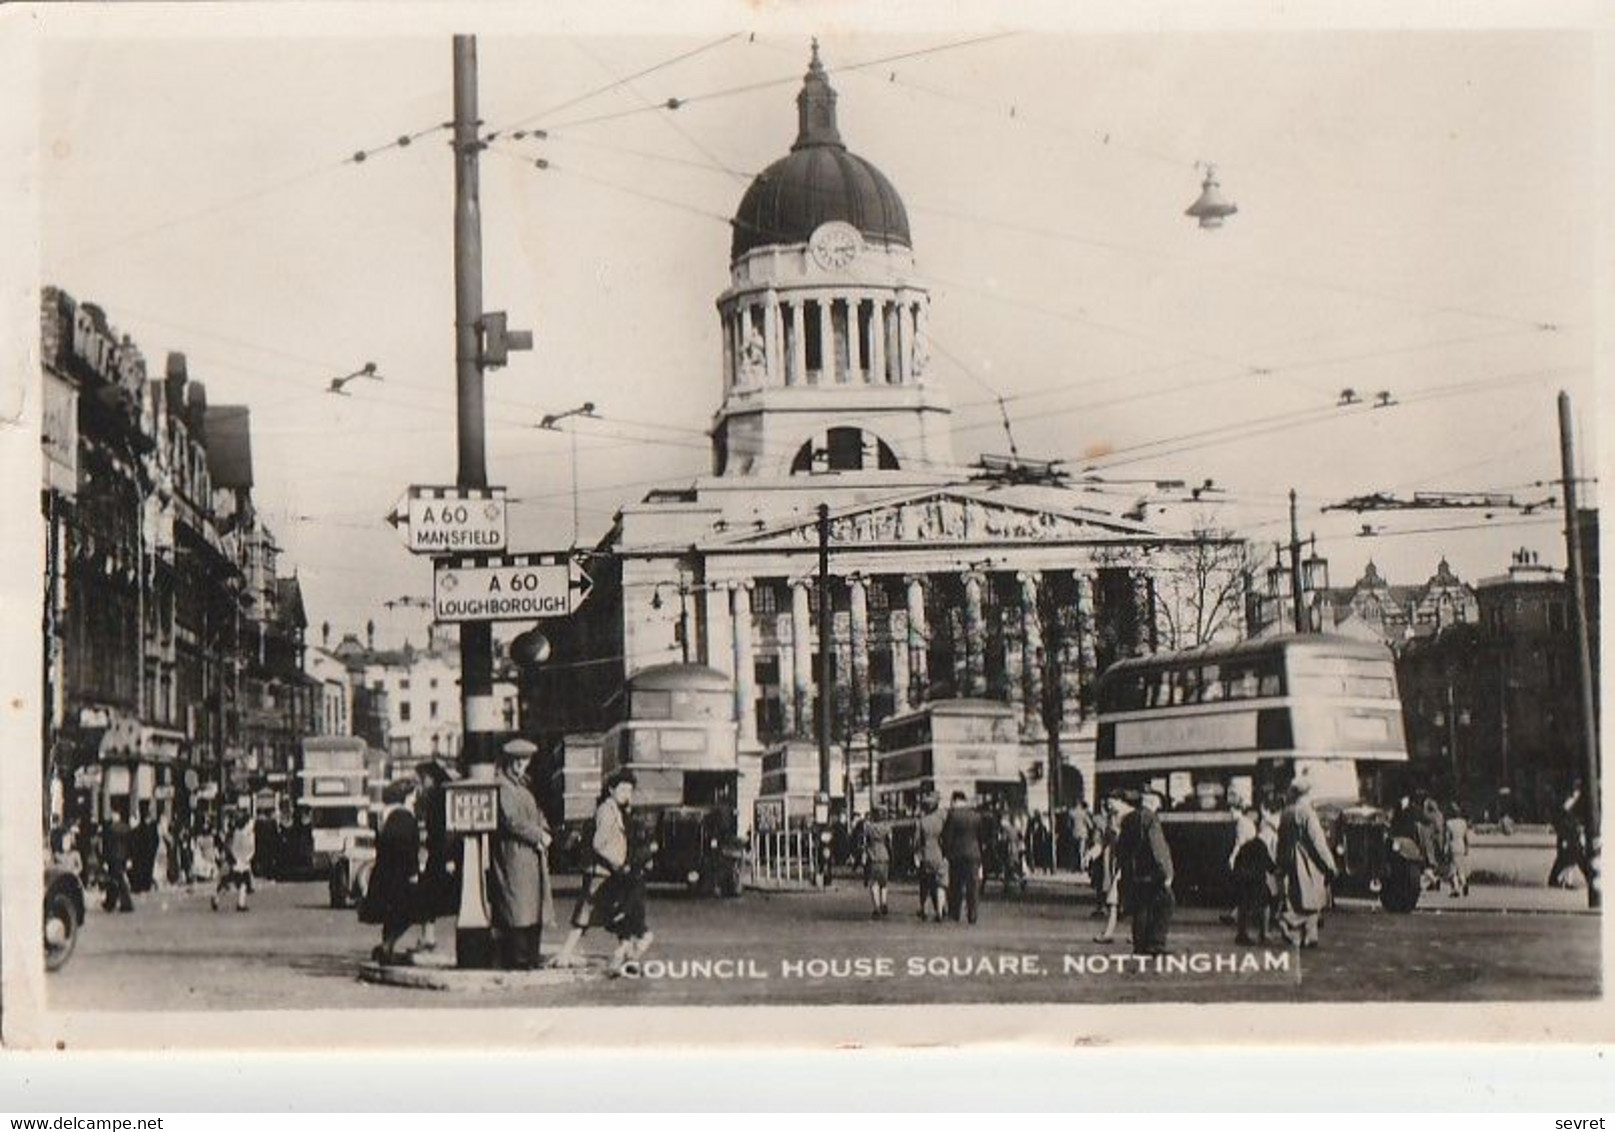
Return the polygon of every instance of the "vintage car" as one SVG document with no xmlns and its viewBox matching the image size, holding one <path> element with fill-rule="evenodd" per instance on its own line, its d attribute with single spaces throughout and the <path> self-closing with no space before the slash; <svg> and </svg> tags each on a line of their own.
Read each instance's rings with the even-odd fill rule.
<svg viewBox="0 0 1615 1132">
<path fill-rule="evenodd" d="M 341 847 L 331 859 L 328 881 L 330 906 L 335 909 L 343 909 L 355 905 L 363 899 L 375 861 L 375 834 L 367 830 L 350 830 L 345 833 Z"/>
<path fill-rule="evenodd" d="M 73 954 L 85 919 L 85 899 L 83 887 L 79 879 L 72 871 L 54 864 L 47 864 L 44 871 L 43 892 L 43 938 L 46 971 L 56 971 L 63 967 Z"/>
</svg>

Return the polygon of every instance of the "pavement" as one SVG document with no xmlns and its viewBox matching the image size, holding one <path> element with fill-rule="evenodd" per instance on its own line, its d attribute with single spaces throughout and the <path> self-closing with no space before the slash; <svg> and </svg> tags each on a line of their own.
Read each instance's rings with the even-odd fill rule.
<svg viewBox="0 0 1615 1132">
<path fill-rule="evenodd" d="M 994 885 L 977 925 L 920 922 L 914 915 L 916 896 L 907 885 L 893 889 L 891 916 L 872 920 L 865 890 L 845 880 L 828 891 L 748 894 L 729 900 L 654 889 L 648 909 L 657 940 L 638 978 L 477 975 L 480 985 L 438 983 L 447 993 L 361 980 L 376 934 L 350 911 L 331 910 L 321 883 L 264 885 L 247 914 L 209 910 L 206 890 L 145 895 L 132 915 L 91 911 L 76 956 L 46 983 L 51 1007 L 79 1010 L 219 1010 L 297 1008 L 483 1008 L 600 1005 L 979 1003 L 1575 1000 L 1600 994 L 1600 920 L 1572 905 L 1586 894 L 1553 890 L 1476 890 L 1467 901 L 1427 898 L 1423 914 L 1393 916 L 1369 901 L 1345 902 L 1325 919 L 1321 950 L 1237 947 L 1215 908 L 1179 908 L 1172 923 L 1172 959 L 1143 965 L 1129 958 L 1125 924 L 1114 943 L 1096 944 L 1091 895 L 1076 883 L 1039 881 L 1025 894 L 1001 896 Z M 599 967 L 615 941 L 592 932 L 583 949 Z M 440 963 L 452 963 L 453 924 L 439 924 Z M 556 904 L 565 910 L 570 884 L 561 879 Z"/>
<path fill-rule="evenodd" d="M 1550 888 L 1544 885 L 1529 886 L 1525 885 L 1471 883 L 1468 895 L 1453 898 L 1446 889 L 1425 892 L 1416 910 L 1417 914 L 1471 913 L 1597 915 L 1597 911 L 1589 908 L 1585 888 Z M 1034 891 L 1086 891 L 1089 882 L 1087 876 L 1071 873 L 1033 874 L 1028 887 Z M 1364 902 L 1347 900 L 1347 905 Z"/>
</svg>

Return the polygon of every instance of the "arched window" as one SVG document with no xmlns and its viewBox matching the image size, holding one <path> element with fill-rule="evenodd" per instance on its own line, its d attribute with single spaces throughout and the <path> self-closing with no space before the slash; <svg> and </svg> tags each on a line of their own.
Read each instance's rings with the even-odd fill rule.
<svg viewBox="0 0 1615 1132">
<path fill-rule="evenodd" d="M 811 439 L 800 447 L 791 465 L 791 474 L 869 470 L 898 470 L 899 464 L 894 452 L 886 442 L 874 434 L 854 427 L 839 427 L 828 430 L 825 449 L 816 449 Z"/>
</svg>

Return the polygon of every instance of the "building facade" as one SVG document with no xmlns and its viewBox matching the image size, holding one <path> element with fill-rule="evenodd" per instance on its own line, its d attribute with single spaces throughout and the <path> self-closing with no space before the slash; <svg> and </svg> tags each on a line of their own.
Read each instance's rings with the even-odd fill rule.
<svg viewBox="0 0 1615 1132">
<path fill-rule="evenodd" d="M 621 715 L 623 682 L 636 671 L 675 660 L 711 665 L 732 679 L 741 751 L 742 822 L 749 825 L 764 750 L 816 735 L 822 654 L 827 650 L 834 691 L 829 707 L 837 761 L 858 769 L 881 721 L 935 701 L 969 696 L 1013 705 L 1027 785 L 1044 779 L 1052 731 L 1063 761 L 1080 773 L 1064 777 L 1069 792 L 1091 787 L 1093 679 L 1109 662 L 1149 646 L 1151 563 L 1184 542 L 1108 511 L 1104 498 L 1052 476 L 993 475 L 959 465 L 953 450 L 948 402 L 931 365 L 929 302 L 902 199 L 878 168 L 848 150 L 840 134 L 836 97 L 815 51 L 797 102 L 797 132 L 791 150 L 750 184 L 733 218 L 730 285 L 716 300 L 723 344 L 713 425 L 711 474 L 626 505 L 587 563 L 594 590 L 571 618 L 543 624 L 554 652 L 532 675 L 523 729 L 547 741 L 604 730 Z M 820 553 L 827 559 L 828 633 L 820 632 Z"/>
<path fill-rule="evenodd" d="M 1519 820 L 1546 820 L 1584 769 L 1570 590 L 1563 573 L 1542 563 L 1532 551 L 1517 551 L 1508 572 L 1476 583 L 1477 616 L 1408 642 L 1397 662 L 1412 768 L 1441 795 L 1455 797 L 1483 813 L 1510 813 Z"/>
<path fill-rule="evenodd" d="M 251 778 L 243 742 L 243 696 L 255 662 L 247 647 L 263 608 L 251 586 L 243 533 L 254 528 L 246 408 L 209 409 L 203 384 L 190 380 L 183 354 L 170 354 L 162 377 L 151 378 L 138 346 L 114 330 L 102 309 L 47 286 L 41 304 L 45 468 L 42 507 L 46 528 L 44 746 L 50 818 L 154 815 L 166 819 L 263 784 Z M 273 727 L 293 737 L 303 725 L 294 696 L 273 709 Z M 262 675 L 285 683 L 280 670 Z"/>
<path fill-rule="evenodd" d="M 391 778 L 410 774 L 420 762 L 435 760 L 453 761 L 459 759 L 463 734 L 459 652 L 455 641 L 432 634 L 422 649 L 408 642 L 398 649 L 376 649 L 373 628 L 368 628 L 363 644 L 354 633 L 345 635 L 331 651 L 315 650 L 344 668 L 352 696 L 352 733 L 387 755 Z M 492 691 L 504 732 L 515 733 L 518 728 L 517 687 L 512 681 L 496 679 Z"/>
</svg>

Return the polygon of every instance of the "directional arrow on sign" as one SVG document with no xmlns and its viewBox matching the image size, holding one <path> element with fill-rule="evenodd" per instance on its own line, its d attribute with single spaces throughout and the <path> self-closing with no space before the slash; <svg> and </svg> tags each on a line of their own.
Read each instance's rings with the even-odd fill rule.
<svg viewBox="0 0 1615 1132">
<path fill-rule="evenodd" d="M 593 580 L 584 568 L 584 560 L 582 556 L 574 554 L 569 561 L 570 577 L 570 587 L 574 592 L 573 605 L 574 609 L 584 601 L 592 590 Z"/>
<path fill-rule="evenodd" d="M 404 532 L 407 547 L 412 553 L 439 555 L 449 553 L 494 553 L 504 549 L 506 542 L 506 496 L 504 487 L 476 488 L 444 487 L 415 485 L 410 486 L 386 518 L 390 524 Z"/>
</svg>

